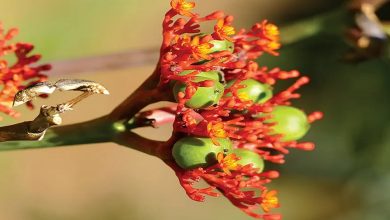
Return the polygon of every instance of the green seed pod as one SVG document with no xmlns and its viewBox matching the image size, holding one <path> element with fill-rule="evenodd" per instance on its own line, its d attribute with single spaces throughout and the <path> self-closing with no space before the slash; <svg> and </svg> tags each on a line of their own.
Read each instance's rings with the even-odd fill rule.
<svg viewBox="0 0 390 220">
<path fill-rule="evenodd" d="M 233 153 L 238 157 L 241 159 L 237 161 L 237 163 L 243 166 L 247 165 L 248 164 L 252 164 L 252 167 L 257 168 L 259 173 L 263 171 L 264 167 L 264 161 L 260 155 L 255 152 L 252 151 L 247 149 L 235 149 L 231 152 Z"/>
<path fill-rule="evenodd" d="M 210 87 L 198 87 L 196 92 L 195 93 L 185 104 L 187 107 L 196 109 L 205 108 L 218 103 L 223 94 L 224 90 L 224 86 L 220 83 L 218 81 L 214 81 L 214 85 Z M 180 82 L 176 82 L 174 86 L 173 91 L 176 101 L 178 101 L 178 92 L 185 92 L 186 88 L 186 85 Z M 194 82 L 200 82 L 208 80 L 210 80 L 209 78 L 199 77 L 195 77 Z"/>
<path fill-rule="evenodd" d="M 244 100 L 246 101 L 250 100 L 254 102 L 256 104 L 260 104 L 264 103 L 269 100 L 272 96 L 273 95 L 271 86 L 270 85 L 261 83 L 253 79 L 247 79 L 240 82 L 239 85 L 244 85 L 247 87 L 239 89 L 238 90 L 238 94 L 239 98 Z M 234 80 L 233 80 L 228 82 L 226 87 L 228 88 L 236 81 Z M 227 96 L 231 96 L 231 93 L 228 93 Z"/>
<path fill-rule="evenodd" d="M 184 169 L 190 169 L 200 167 L 206 167 L 216 163 L 216 155 L 219 153 L 230 152 L 232 149 L 232 142 L 228 139 L 219 138 L 217 139 L 220 145 L 220 146 L 215 145 L 210 138 L 192 137 L 184 137 L 175 143 L 172 150 L 172 154 L 177 164 Z"/>
<path fill-rule="evenodd" d="M 284 141 L 292 141 L 297 140 L 303 137 L 308 131 L 310 127 L 306 114 L 302 111 L 296 108 L 288 106 L 276 106 L 270 114 L 272 115 L 272 118 L 265 121 L 267 123 L 277 123 L 272 127 L 273 131 L 269 134 L 282 134 L 283 136 L 281 140 Z"/>
</svg>

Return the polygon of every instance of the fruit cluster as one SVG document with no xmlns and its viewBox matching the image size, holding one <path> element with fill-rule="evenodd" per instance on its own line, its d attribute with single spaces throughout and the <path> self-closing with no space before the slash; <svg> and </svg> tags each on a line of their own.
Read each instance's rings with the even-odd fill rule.
<svg viewBox="0 0 390 220">
<path fill-rule="evenodd" d="M 307 116 L 303 111 L 291 106 L 290 100 L 301 97 L 295 91 L 310 80 L 306 77 L 300 77 L 298 71 L 283 71 L 278 68 L 270 69 L 258 65 L 255 60 L 265 53 L 277 56 L 280 47 L 278 27 L 266 21 L 256 24 L 248 31 L 244 30 L 236 31 L 232 25 L 233 17 L 227 16 L 220 10 L 203 17 L 191 12 L 196 3 L 181 0 L 171 0 L 171 8 L 166 14 L 163 23 L 163 40 L 159 65 L 161 75 L 160 86 L 171 87 L 177 104 L 176 115 L 173 125 L 174 129 L 172 153 L 175 162 L 171 165 L 175 170 L 181 184 L 191 199 L 203 201 L 205 195 L 217 196 L 216 188 L 234 204 L 249 215 L 257 218 L 272 219 L 281 219 L 280 215 L 267 213 L 279 205 L 275 190 L 268 190 L 265 184 L 279 176 L 278 171 L 264 170 L 264 161 L 284 164 L 284 155 L 288 153 L 288 148 L 295 148 L 312 151 L 314 144 L 310 142 L 297 143 L 297 140 L 303 137 L 309 129 L 310 123 L 322 117 L 322 113 L 315 112 Z M 281 92 L 275 93 L 273 89 L 277 80 L 298 78 L 293 85 Z M 216 21 L 213 32 L 209 33 L 201 33 L 199 29 L 201 22 Z M 205 180 L 211 187 L 202 189 L 195 188 L 193 184 L 201 179 Z M 257 212 L 260 206 L 265 213 Z"/>
<path fill-rule="evenodd" d="M 44 81 L 48 78 L 42 72 L 50 69 L 51 65 L 44 65 L 30 66 L 40 60 L 40 55 L 27 55 L 34 49 L 33 45 L 26 43 L 9 43 L 17 33 L 17 29 L 11 29 L 5 33 L 1 22 L 0 21 L 0 111 L 11 116 L 15 117 L 20 114 L 11 108 L 15 94 L 20 90 L 30 85 Z M 7 56 L 5 55 L 14 55 L 16 58 Z M 9 61 L 12 60 L 17 60 L 11 64 Z M 27 106 L 32 107 L 31 101 Z"/>
</svg>

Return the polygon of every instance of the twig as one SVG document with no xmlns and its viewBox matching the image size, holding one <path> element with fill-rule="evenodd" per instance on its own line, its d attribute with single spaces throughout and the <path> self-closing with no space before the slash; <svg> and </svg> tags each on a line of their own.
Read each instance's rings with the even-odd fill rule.
<svg viewBox="0 0 390 220">
<path fill-rule="evenodd" d="M 0 142 L 8 141 L 13 140 L 40 140 L 44 135 L 47 129 L 52 126 L 61 124 L 62 120 L 59 114 L 67 110 L 67 109 L 60 107 L 63 105 L 59 105 L 55 106 L 42 106 L 39 114 L 33 121 L 29 121 L 16 124 L 8 126 L 0 127 Z"/>
<path fill-rule="evenodd" d="M 56 75 L 65 73 L 70 74 L 105 71 L 111 70 L 122 69 L 150 64 L 156 63 L 158 56 L 158 49 L 151 48 L 153 49 L 133 50 L 127 51 L 105 55 L 79 58 L 67 60 L 57 61 L 51 62 L 53 69 L 49 73 L 49 75 Z"/>
<path fill-rule="evenodd" d="M 0 151 L 10 150 L 25 149 L 56 147 L 76 145 L 94 143 L 109 142 L 113 134 L 117 131 L 117 127 L 112 122 L 108 121 L 106 117 L 102 117 L 93 120 L 75 124 L 63 126 L 53 127 L 47 130 L 45 136 L 39 141 L 11 141 L 5 142 L 0 144 Z"/>
</svg>

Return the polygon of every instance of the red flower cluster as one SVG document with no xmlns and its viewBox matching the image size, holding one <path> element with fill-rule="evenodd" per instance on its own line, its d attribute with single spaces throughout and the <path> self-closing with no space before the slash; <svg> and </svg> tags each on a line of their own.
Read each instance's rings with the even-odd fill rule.
<svg viewBox="0 0 390 220">
<path fill-rule="evenodd" d="M 266 21 L 256 24 L 248 31 L 243 29 L 236 32 L 232 25 L 233 17 L 225 15 L 221 10 L 202 17 L 190 11 L 195 7 L 195 3 L 182 0 L 171 0 L 171 8 L 166 14 L 163 23 L 163 40 L 160 61 L 161 75 L 160 86 L 175 85 L 174 91 L 177 102 L 176 117 L 174 123 L 174 138 L 191 137 L 210 138 L 217 149 L 222 139 L 228 139 L 232 141 L 234 149 L 246 149 L 256 153 L 264 160 L 275 163 L 284 163 L 284 155 L 288 153 L 290 147 L 305 150 L 314 150 L 314 144 L 310 142 L 299 143 L 295 140 L 289 140 L 283 139 L 284 135 L 271 133 L 276 123 L 267 122 L 273 117 L 271 113 L 277 106 L 291 106 L 290 101 L 301 96 L 295 91 L 310 80 L 306 77 L 301 77 L 298 71 L 283 71 L 278 68 L 270 69 L 258 65 L 254 60 L 266 53 L 273 55 L 279 55 L 276 50 L 280 48 L 278 27 Z M 280 206 L 274 190 L 268 190 L 265 184 L 280 175 L 277 171 L 269 171 L 261 172 L 251 164 L 246 165 L 238 164 L 240 157 L 233 154 L 226 154 L 219 152 L 216 156 L 214 164 L 200 165 L 186 169 L 175 163 L 171 164 L 177 175 L 181 184 L 191 199 L 198 201 L 204 201 L 204 195 L 216 196 L 220 195 L 215 190 L 219 191 L 235 205 L 249 215 L 257 218 L 270 219 L 281 219 L 279 214 L 268 214 L 270 209 Z M 248 93 L 239 92 L 247 87 L 242 82 L 250 80 L 272 89 L 278 80 L 287 80 L 285 79 L 298 78 L 293 85 L 281 92 L 261 101 L 254 100 Z M 199 29 L 202 22 L 216 21 L 213 32 L 209 34 L 201 33 Z M 309 124 L 322 117 L 322 113 L 316 111 L 305 118 Z M 205 180 L 211 187 L 203 189 L 197 189 L 192 185 L 201 179 Z M 215 94 L 220 91 L 220 95 L 209 94 L 207 88 L 212 88 Z M 205 95 L 197 98 L 197 92 L 202 90 Z M 204 75 L 216 72 L 218 78 Z M 175 89 L 178 83 L 182 85 L 179 89 Z M 257 212 L 260 207 L 265 213 Z M 206 99 L 210 99 L 208 103 L 203 103 Z M 221 90 L 219 84 L 223 85 Z"/>
<path fill-rule="evenodd" d="M 14 28 L 7 31 L 4 30 L 1 21 L 0 24 L 0 112 L 16 117 L 20 114 L 12 109 L 13 98 L 18 91 L 30 85 L 40 82 L 45 81 L 47 77 L 40 72 L 50 70 L 51 66 L 49 65 L 44 65 L 30 66 L 39 61 L 41 56 L 39 55 L 27 55 L 34 49 L 33 45 L 26 43 L 8 43 L 17 34 L 18 30 Z M 33 107 L 31 103 L 27 103 L 29 107 Z M 14 58 L 10 55 L 16 56 Z"/>
</svg>

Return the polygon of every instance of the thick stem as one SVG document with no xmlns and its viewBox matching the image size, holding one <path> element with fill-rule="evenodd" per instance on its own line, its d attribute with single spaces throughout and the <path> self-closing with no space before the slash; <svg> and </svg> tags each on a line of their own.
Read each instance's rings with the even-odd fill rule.
<svg viewBox="0 0 390 220">
<path fill-rule="evenodd" d="M 157 141 L 145 138 L 133 132 L 123 132 L 115 136 L 114 141 L 116 143 L 123 146 L 128 147 L 147 154 L 150 155 L 155 156 L 163 160 L 168 160 L 172 158 L 170 151 L 166 151 L 169 146 L 167 142 Z"/>
<path fill-rule="evenodd" d="M 157 87 L 160 79 L 160 68 L 158 64 L 156 69 L 148 79 L 140 86 L 126 99 L 119 105 L 109 114 L 109 118 L 114 121 L 122 120 L 125 119 L 129 119 L 133 117 L 145 107 L 150 104 L 155 103 L 161 101 L 168 101 L 172 100 L 172 94 L 165 88 Z"/>
<path fill-rule="evenodd" d="M 61 126 L 48 129 L 42 140 L 38 141 L 13 141 L 5 142 L 0 144 L 0 151 L 9 150 L 24 149 L 41 148 L 54 147 L 75 145 L 82 144 L 97 143 L 106 142 L 110 141 L 112 136 L 116 131 L 114 123 L 110 122 L 106 117 L 102 117 L 93 120 L 75 124 L 65 126 Z"/>
<path fill-rule="evenodd" d="M 48 129 L 43 139 L 39 141 L 14 141 L 4 142 L 0 144 L 0 151 L 24 149 L 30 149 L 43 148 L 67 146 L 97 143 L 114 142 L 120 145 L 143 152 L 150 155 L 156 156 L 164 160 L 172 158 L 166 149 L 167 145 L 165 142 L 157 141 L 148 139 L 127 130 L 126 126 L 121 122 L 114 122 L 107 116 L 106 116 L 84 122 L 70 125 L 56 127 Z"/>
</svg>

